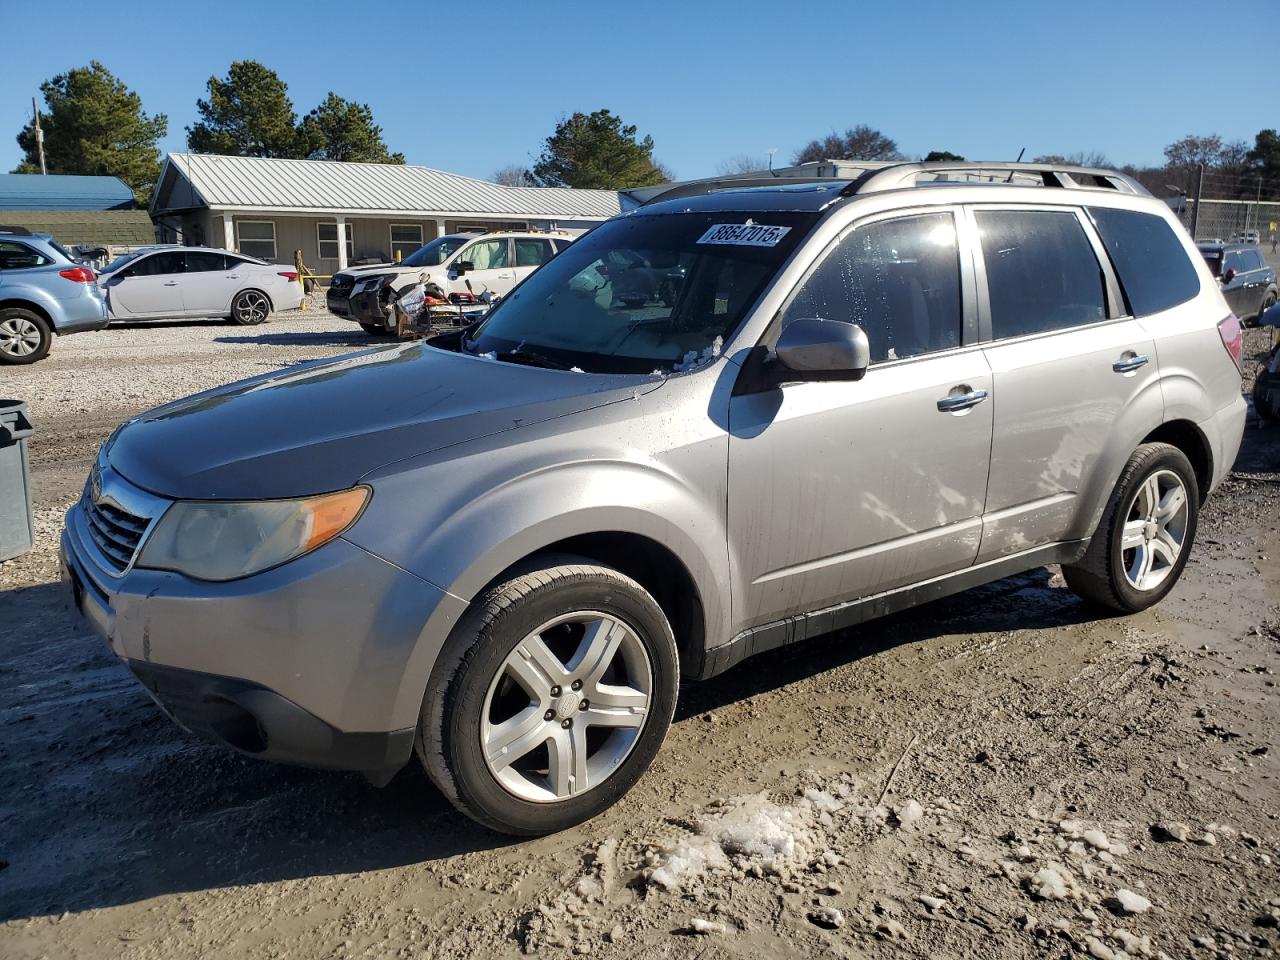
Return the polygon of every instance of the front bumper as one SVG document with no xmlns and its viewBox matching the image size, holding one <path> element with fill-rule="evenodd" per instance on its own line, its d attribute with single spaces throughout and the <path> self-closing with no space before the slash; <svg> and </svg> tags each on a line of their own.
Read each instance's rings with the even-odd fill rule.
<svg viewBox="0 0 1280 960">
<path fill-rule="evenodd" d="M 380 297 L 380 291 L 375 290 L 360 293 L 349 298 L 349 308 L 351 316 L 348 318 L 363 324 L 382 327 L 389 327 L 387 312 L 383 309 Z"/>
<path fill-rule="evenodd" d="M 228 583 L 200 582 L 172 572 L 133 568 L 115 578 L 104 572 L 84 543 L 83 507 L 79 503 L 69 511 L 61 543 L 63 574 L 81 614 L 179 725 L 247 755 L 314 766 L 358 770 L 383 781 L 410 758 L 415 723 L 431 665 L 458 610 L 456 598 L 341 538 L 276 569 Z"/>
<path fill-rule="evenodd" d="M 331 313 L 344 319 L 351 319 L 348 293 L 349 295 L 350 288 L 343 288 L 337 291 L 331 287 L 326 292 L 326 306 Z"/>
</svg>

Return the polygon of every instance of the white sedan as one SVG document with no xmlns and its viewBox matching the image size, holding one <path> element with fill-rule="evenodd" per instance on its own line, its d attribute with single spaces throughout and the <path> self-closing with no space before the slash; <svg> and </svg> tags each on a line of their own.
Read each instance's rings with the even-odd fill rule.
<svg viewBox="0 0 1280 960">
<path fill-rule="evenodd" d="M 227 251 L 200 247 L 167 246 L 136 251 L 117 258 L 99 275 L 98 282 L 107 295 L 110 320 L 133 320 L 183 318 L 229 318 L 243 325 L 263 323 L 273 311 L 298 309 L 304 294 L 296 270 Z"/>
</svg>

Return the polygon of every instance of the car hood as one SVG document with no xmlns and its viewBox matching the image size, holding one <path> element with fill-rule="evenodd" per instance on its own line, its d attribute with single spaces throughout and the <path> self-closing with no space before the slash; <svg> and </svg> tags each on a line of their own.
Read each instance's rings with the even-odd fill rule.
<svg viewBox="0 0 1280 960">
<path fill-rule="evenodd" d="M 358 278 L 389 273 L 407 272 L 419 268 L 405 267 L 400 264 L 386 263 L 384 264 L 368 265 L 357 267 L 349 267 L 340 271 L 340 275 L 354 278 Z"/>
<path fill-rule="evenodd" d="M 113 468 L 136 485 L 163 496 L 190 499 L 262 499 L 295 497 L 348 488 L 372 471 L 391 462 L 582 411 L 658 389 L 663 381 L 616 375 L 585 374 L 525 366 L 445 351 L 420 344 L 408 344 L 307 364 L 208 391 L 149 411 L 126 423 L 107 444 L 106 456 Z"/>
</svg>

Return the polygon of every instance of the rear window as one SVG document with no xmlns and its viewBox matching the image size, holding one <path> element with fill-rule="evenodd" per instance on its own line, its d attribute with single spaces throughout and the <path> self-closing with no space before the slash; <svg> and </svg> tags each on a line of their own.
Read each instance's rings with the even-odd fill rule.
<svg viewBox="0 0 1280 960">
<path fill-rule="evenodd" d="M 1089 211 L 1116 270 L 1132 315 L 1143 316 L 1166 310 L 1191 299 L 1199 293 L 1200 282 L 1195 269 L 1182 244 L 1166 220 L 1156 215 L 1121 209 L 1090 207 Z M 1205 254 L 1212 271 L 1216 266 Z"/>
</svg>

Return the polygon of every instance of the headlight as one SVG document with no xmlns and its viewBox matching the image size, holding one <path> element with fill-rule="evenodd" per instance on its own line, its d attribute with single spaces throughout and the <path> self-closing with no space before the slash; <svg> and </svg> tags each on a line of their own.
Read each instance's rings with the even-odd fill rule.
<svg viewBox="0 0 1280 960">
<path fill-rule="evenodd" d="M 136 566 L 177 571 L 193 578 L 214 581 L 233 580 L 272 568 L 308 553 L 341 534 L 358 518 L 372 493 L 368 487 L 360 486 L 341 492 L 302 499 L 246 502 L 180 501 L 169 506 L 144 546 Z"/>
</svg>

